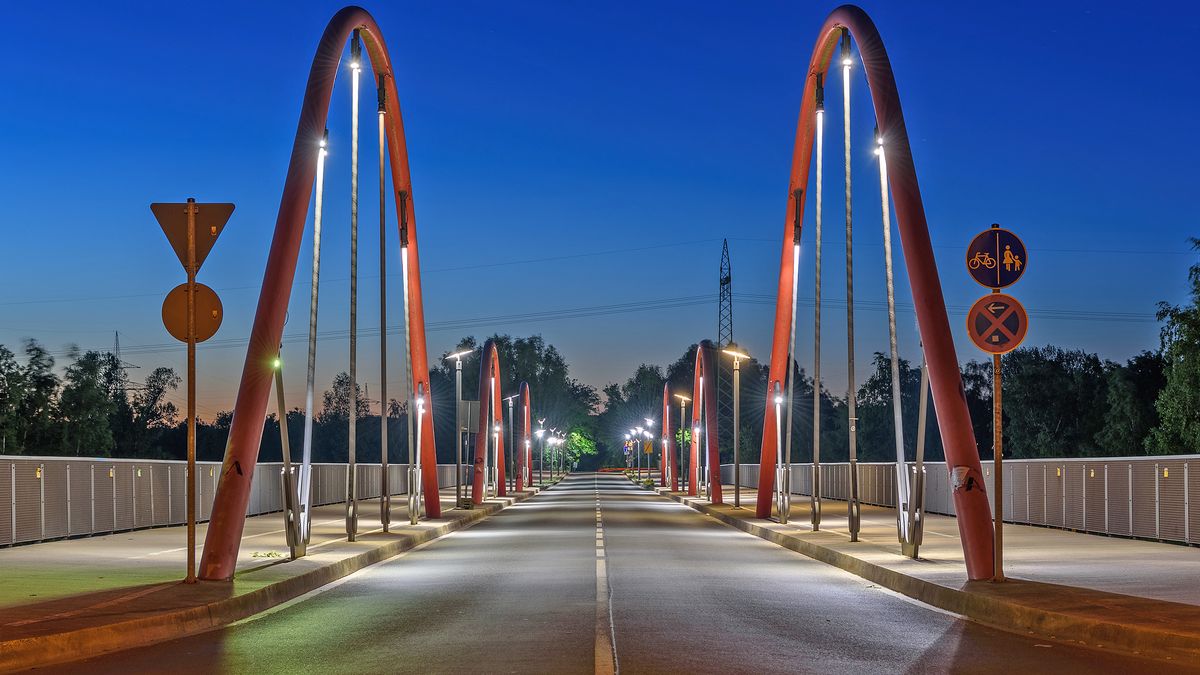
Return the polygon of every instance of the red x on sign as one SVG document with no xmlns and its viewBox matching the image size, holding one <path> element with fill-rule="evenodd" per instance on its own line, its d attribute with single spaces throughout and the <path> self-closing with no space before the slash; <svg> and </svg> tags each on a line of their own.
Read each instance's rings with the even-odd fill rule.
<svg viewBox="0 0 1200 675">
<path fill-rule="evenodd" d="M 995 293 L 984 296 L 974 304 L 968 312 L 967 323 L 968 334 L 975 345 L 982 350 L 992 354 L 1004 354 L 1018 347 L 1025 337 L 1028 327 L 1028 316 L 1022 305 L 1014 298 L 1005 294 Z"/>
</svg>

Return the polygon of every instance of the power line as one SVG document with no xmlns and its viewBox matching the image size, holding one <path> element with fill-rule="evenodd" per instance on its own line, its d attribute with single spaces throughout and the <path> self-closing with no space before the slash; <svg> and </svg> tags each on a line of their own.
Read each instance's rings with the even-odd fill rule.
<svg viewBox="0 0 1200 675">
<path fill-rule="evenodd" d="M 716 303 L 710 294 L 698 295 L 510 314 L 473 317 L 430 322 L 426 326 L 427 332 L 441 332 L 517 323 L 533 323 L 685 308 Z M 1046 308 L 1029 310 L 1030 316 L 1055 320 L 1119 323 L 1154 323 L 1158 321 L 1153 314 L 1125 312 L 1102 312 Z M 178 343 L 170 342 L 128 346 L 123 344 L 122 354 L 148 354 L 170 352 L 179 349 Z M 775 298 L 771 294 L 733 293 L 734 298 L 746 304 L 774 306 Z M 247 343 L 248 337 L 211 340 L 201 345 L 205 350 L 242 346 Z M 882 301 L 856 301 L 856 309 L 874 312 L 886 312 L 886 303 Z M 318 340 L 323 341 L 348 338 L 349 330 L 332 330 L 318 333 Z M 965 316 L 970 307 L 963 305 L 947 305 L 947 311 L 952 314 Z M 823 306 L 845 309 L 845 299 L 831 298 L 823 301 Z M 304 342 L 307 338 L 306 334 L 284 334 L 283 343 Z M 360 335 L 371 337 L 379 335 L 379 327 L 358 330 Z M 811 308 L 815 301 L 810 297 L 801 297 L 797 303 Z M 909 312 L 915 311 L 913 304 L 897 303 L 897 308 Z M 389 332 L 402 330 L 403 324 L 388 326 Z"/>
</svg>

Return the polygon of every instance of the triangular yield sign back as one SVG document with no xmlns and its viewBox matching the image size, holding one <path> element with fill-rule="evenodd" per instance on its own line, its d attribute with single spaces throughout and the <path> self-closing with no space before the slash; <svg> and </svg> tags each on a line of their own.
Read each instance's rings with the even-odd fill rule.
<svg viewBox="0 0 1200 675">
<path fill-rule="evenodd" d="M 196 234 L 195 247 L 195 256 L 196 270 L 199 270 L 230 217 L 236 206 L 231 203 L 191 203 L 196 208 L 195 219 Z M 187 228 L 189 203 L 154 203 L 149 206 L 186 271 L 188 253 Z"/>
</svg>

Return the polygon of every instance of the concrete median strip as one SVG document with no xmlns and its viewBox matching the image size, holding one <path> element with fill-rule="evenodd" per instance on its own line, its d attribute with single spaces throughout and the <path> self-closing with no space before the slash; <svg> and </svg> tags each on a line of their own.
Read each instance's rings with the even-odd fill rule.
<svg viewBox="0 0 1200 675">
<path fill-rule="evenodd" d="M 1083 588 L 1013 579 L 997 585 L 990 582 L 965 582 L 957 589 L 895 570 L 803 538 L 807 530 L 784 531 L 786 526 L 733 512 L 732 506 L 713 506 L 706 501 L 657 489 L 659 494 L 741 530 L 811 558 L 839 568 L 915 600 L 1001 630 L 1039 636 L 1051 640 L 1177 662 L 1194 663 L 1200 656 L 1200 606 L 1168 602 Z"/>
<path fill-rule="evenodd" d="M 155 611 L 135 610 L 106 621 L 86 625 L 62 626 L 57 622 L 47 622 L 59 630 L 16 637 L 0 636 L 0 671 L 9 672 L 83 659 L 100 654 L 172 640 L 223 627 L 282 604 L 371 565 L 388 559 L 422 544 L 470 525 L 515 503 L 530 498 L 539 491 L 535 489 L 512 497 L 496 498 L 459 516 L 420 526 L 416 530 L 396 534 L 394 538 L 367 550 L 317 565 L 308 571 L 264 584 L 243 593 L 237 593 L 236 585 L 243 575 L 253 576 L 254 571 L 240 574 L 236 582 L 202 582 L 194 587 L 199 598 L 196 602 Z M 0 628 L 11 635 L 14 631 Z"/>
</svg>

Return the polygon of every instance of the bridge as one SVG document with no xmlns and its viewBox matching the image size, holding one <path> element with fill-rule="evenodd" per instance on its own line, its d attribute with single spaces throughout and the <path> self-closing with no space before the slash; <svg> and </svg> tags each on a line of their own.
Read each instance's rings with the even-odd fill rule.
<svg viewBox="0 0 1200 675">
<path fill-rule="evenodd" d="M 222 463 L 22 456 L 0 456 L 0 565 L 7 582 L 0 597 L 0 668 L 71 672 L 313 670 L 340 672 L 967 672 L 1200 671 L 1200 594 L 1194 584 L 1200 541 L 1200 456 L 1004 461 L 1004 477 L 980 462 L 894 72 L 878 30 L 862 9 L 843 5 L 820 26 L 806 69 L 785 206 L 767 388 L 747 396 L 763 410 L 756 460 L 722 465 L 716 378 L 722 359 L 750 357 L 698 336 L 689 390 L 663 389 L 661 402 L 629 434 L 631 470 L 581 471 L 562 450 L 565 438 L 529 381 L 505 390 L 508 365 L 494 340 L 479 348 L 478 401 L 463 400 L 463 352 L 436 354 L 427 343 L 416 208 L 394 68 L 380 27 L 366 10 L 349 6 L 330 19 L 313 58 L 266 263 Z M 850 455 L 836 464 L 793 454 L 793 417 L 820 409 L 820 283 L 814 320 L 816 404 L 792 400 L 801 355 L 796 352 L 802 229 L 811 206 L 819 280 L 824 220 L 826 95 L 840 78 L 846 234 L 854 226 L 850 89 L 859 71 L 869 86 L 877 132 L 865 142 L 878 164 L 896 447 L 894 463 L 860 463 L 856 454 L 853 357 L 849 364 Z M 351 79 L 351 195 L 350 387 L 356 388 L 360 98 L 375 103 L 381 281 L 387 278 L 384 250 L 399 250 L 401 262 L 407 462 L 359 462 L 352 404 L 344 463 L 313 462 L 314 381 L 329 117 L 335 82 L 346 68 Z M 893 214 L 918 325 L 922 363 L 920 439 L 932 406 L 946 462 L 907 456 L 903 441 L 894 286 Z M 281 340 L 306 234 L 313 240 L 306 368 L 294 370 L 281 359 Z M 305 375 L 304 430 L 294 458 L 286 422 L 279 427 L 282 462 L 258 462 L 268 413 L 287 419 L 283 380 Z M 454 408 L 438 407 L 430 363 L 455 362 Z M 438 464 L 435 439 L 440 415 L 452 416 L 456 462 Z M 854 351 L 852 254 L 846 250 L 849 354 Z M 185 534 L 194 527 L 203 540 L 197 565 Z M 388 381 L 387 341 L 380 339 L 380 381 Z M 380 323 L 386 336 L 387 286 L 380 286 Z"/>
</svg>

